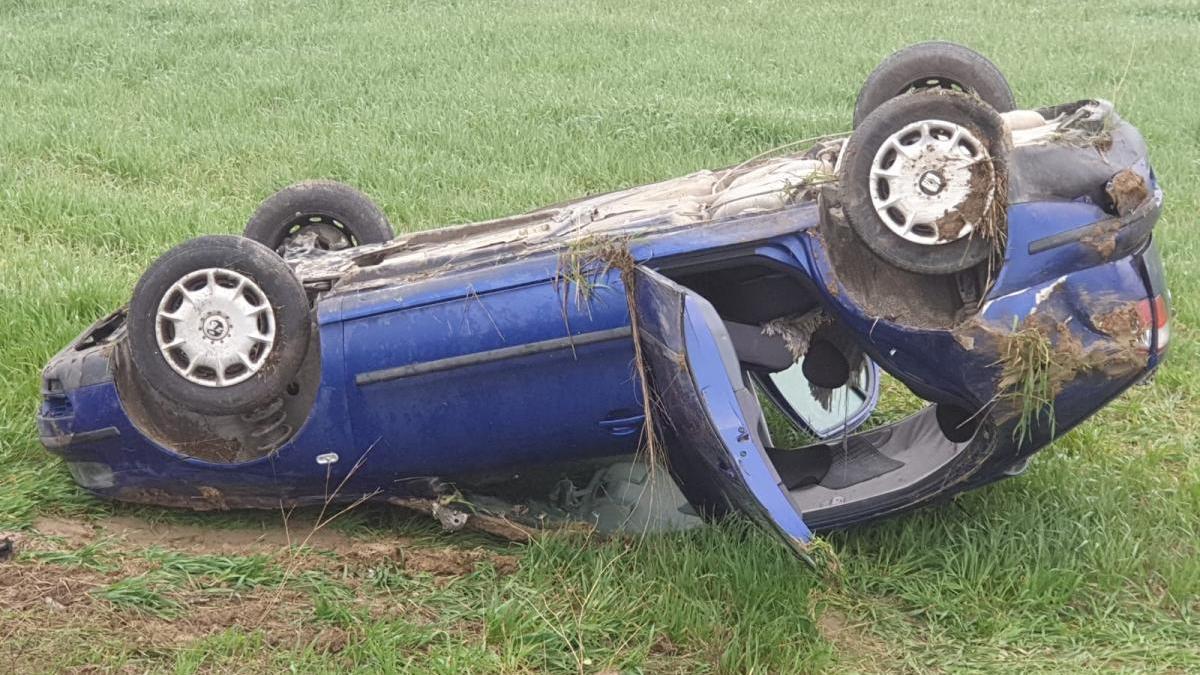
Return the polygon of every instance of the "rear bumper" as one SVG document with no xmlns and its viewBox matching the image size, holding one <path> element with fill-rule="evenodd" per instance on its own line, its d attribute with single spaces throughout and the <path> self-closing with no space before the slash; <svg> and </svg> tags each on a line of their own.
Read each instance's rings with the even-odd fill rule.
<svg viewBox="0 0 1200 675">
<path fill-rule="evenodd" d="M 1148 349 L 1137 349 L 1141 361 L 1120 367 L 1116 372 L 1092 369 L 1069 383 L 1055 399 L 1054 409 L 1055 425 L 1051 425 L 1048 418 L 1041 419 L 1034 426 L 1029 437 L 1022 440 L 1016 434 L 1017 419 L 1011 418 L 995 423 L 994 447 L 986 452 L 986 459 L 973 471 L 950 470 L 942 478 L 949 486 L 910 506 L 944 499 L 1016 475 L 1010 469 L 1024 461 L 1103 408 L 1134 386 L 1148 381 L 1167 356 L 1169 316 L 1159 317 L 1158 311 L 1170 312 L 1169 294 L 1161 255 L 1149 232 L 1161 207 L 1160 195 L 1153 209 L 1131 223 L 1132 227 L 1146 229 L 1137 235 L 1140 249 L 1110 264 L 1127 271 L 1113 279 L 1121 279 L 1119 300 L 1110 300 L 1109 304 L 1083 305 L 1082 310 L 1088 313 L 1089 321 L 1079 321 L 1095 328 L 1096 316 L 1101 316 L 1115 304 L 1148 301 L 1152 311 L 1150 340 L 1144 341 Z M 869 517 L 886 515 L 882 511 Z M 1153 302 L 1161 296 L 1163 303 Z"/>
<path fill-rule="evenodd" d="M 1093 218 L 1056 250 L 1044 249 L 1042 256 L 1025 255 L 1030 239 L 1024 235 L 1043 223 L 1058 224 L 1059 204 L 1084 219 L 1094 206 L 1056 203 L 1022 224 L 1020 249 L 1010 237 L 1010 257 L 989 299 L 972 318 L 945 328 L 916 328 L 871 316 L 840 286 L 821 245 L 810 248 L 821 287 L 829 290 L 828 303 L 842 321 L 864 338 L 864 346 L 873 359 L 922 398 L 960 409 L 983 422 L 974 438 L 951 459 L 921 479 L 864 496 L 805 510 L 805 522 L 816 531 L 869 521 L 935 502 L 1008 476 L 1011 469 L 1094 414 L 1131 387 L 1149 378 L 1164 358 L 1170 328 L 1164 321 L 1169 305 L 1161 258 L 1150 234 L 1162 205 L 1161 193 L 1155 190 L 1137 209 L 1108 225 Z M 1073 364 L 1056 373 L 1051 406 L 1041 408 L 1020 432 L 1022 409 L 1005 388 L 1005 352 L 1014 332 L 1025 327 L 1039 327 L 1053 347 L 1054 364 Z M 1114 227 L 1112 249 L 1101 255 L 1083 237 L 1098 227 Z"/>
</svg>

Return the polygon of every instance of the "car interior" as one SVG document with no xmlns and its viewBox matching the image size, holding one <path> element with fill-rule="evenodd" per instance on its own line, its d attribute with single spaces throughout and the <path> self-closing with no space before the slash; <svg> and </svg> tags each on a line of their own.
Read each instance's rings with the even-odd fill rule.
<svg viewBox="0 0 1200 675">
<path fill-rule="evenodd" d="M 710 328 L 726 332 L 745 385 L 758 396 L 741 397 L 744 416 L 757 422 L 753 434 L 809 526 L 820 527 L 831 507 L 842 513 L 852 503 L 886 499 L 887 493 L 909 491 L 961 453 L 976 436 L 977 426 L 953 408 L 929 404 L 898 420 L 875 426 L 869 420 L 859 432 L 843 430 L 873 404 L 871 391 L 880 372 L 860 351 L 846 331 L 828 337 L 815 334 L 798 360 L 783 335 L 764 335 L 763 324 L 778 318 L 801 315 L 819 308 L 810 279 L 762 257 L 749 256 L 660 269 L 665 276 L 709 301 L 719 320 L 709 320 Z M 768 425 L 766 411 L 773 408 L 812 442 L 796 447 L 775 447 Z M 857 365 L 848 361 L 857 353 Z"/>
</svg>

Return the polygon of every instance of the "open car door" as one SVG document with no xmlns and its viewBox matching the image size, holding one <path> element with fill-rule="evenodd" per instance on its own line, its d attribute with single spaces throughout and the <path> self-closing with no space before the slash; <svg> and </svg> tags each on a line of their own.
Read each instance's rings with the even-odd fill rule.
<svg viewBox="0 0 1200 675">
<path fill-rule="evenodd" d="M 735 509 L 781 534 L 792 550 L 802 557 L 811 532 L 791 500 L 764 448 L 767 435 L 756 395 L 741 372 L 733 345 L 720 317 L 707 300 L 651 270 L 640 267 L 636 270 L 635 308 L 640 341 L 655 402 L 657 428 L 666 447 L 669 470 L 691 505 L 707 516 L 718 516 Z"/>
</svg>

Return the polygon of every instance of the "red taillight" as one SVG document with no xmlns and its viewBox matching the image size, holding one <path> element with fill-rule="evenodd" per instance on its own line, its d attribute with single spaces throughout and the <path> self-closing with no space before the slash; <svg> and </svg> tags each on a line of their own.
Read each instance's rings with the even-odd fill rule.
<svg viewBox="0 0 1200 675">
<path fill-rule="evenodd" d="M 1140 340 L 1140 345 L 1147 350 L 1151 348 L 1154 337 L 1154 328 L 1157 328 L 1157 352 L 1162 353 L 1169 344 L 1169 313 L 1165 297 L 1160 294 L 1151 299 L 1140 300 L 1137 307 L 1140 324 L 1143 330 Z"/>
</svg>

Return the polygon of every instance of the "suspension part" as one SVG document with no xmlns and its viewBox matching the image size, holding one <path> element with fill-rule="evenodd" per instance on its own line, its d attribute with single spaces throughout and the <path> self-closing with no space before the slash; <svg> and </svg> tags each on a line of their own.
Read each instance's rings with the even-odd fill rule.
<svg viewBox="0 0 1200 675">
<path fill-rule="evenodd" d="M 242 421 L 255 426 L 254 430 L 250 432 L 250 436 L 257 445 L 257 450 L 264 454 L 276 451 L 291 437 L 293 429 L 287 422 L 287 417 L 283 398 L 275 398 L 260 409 L 241 415 Z"/>
</svg>

